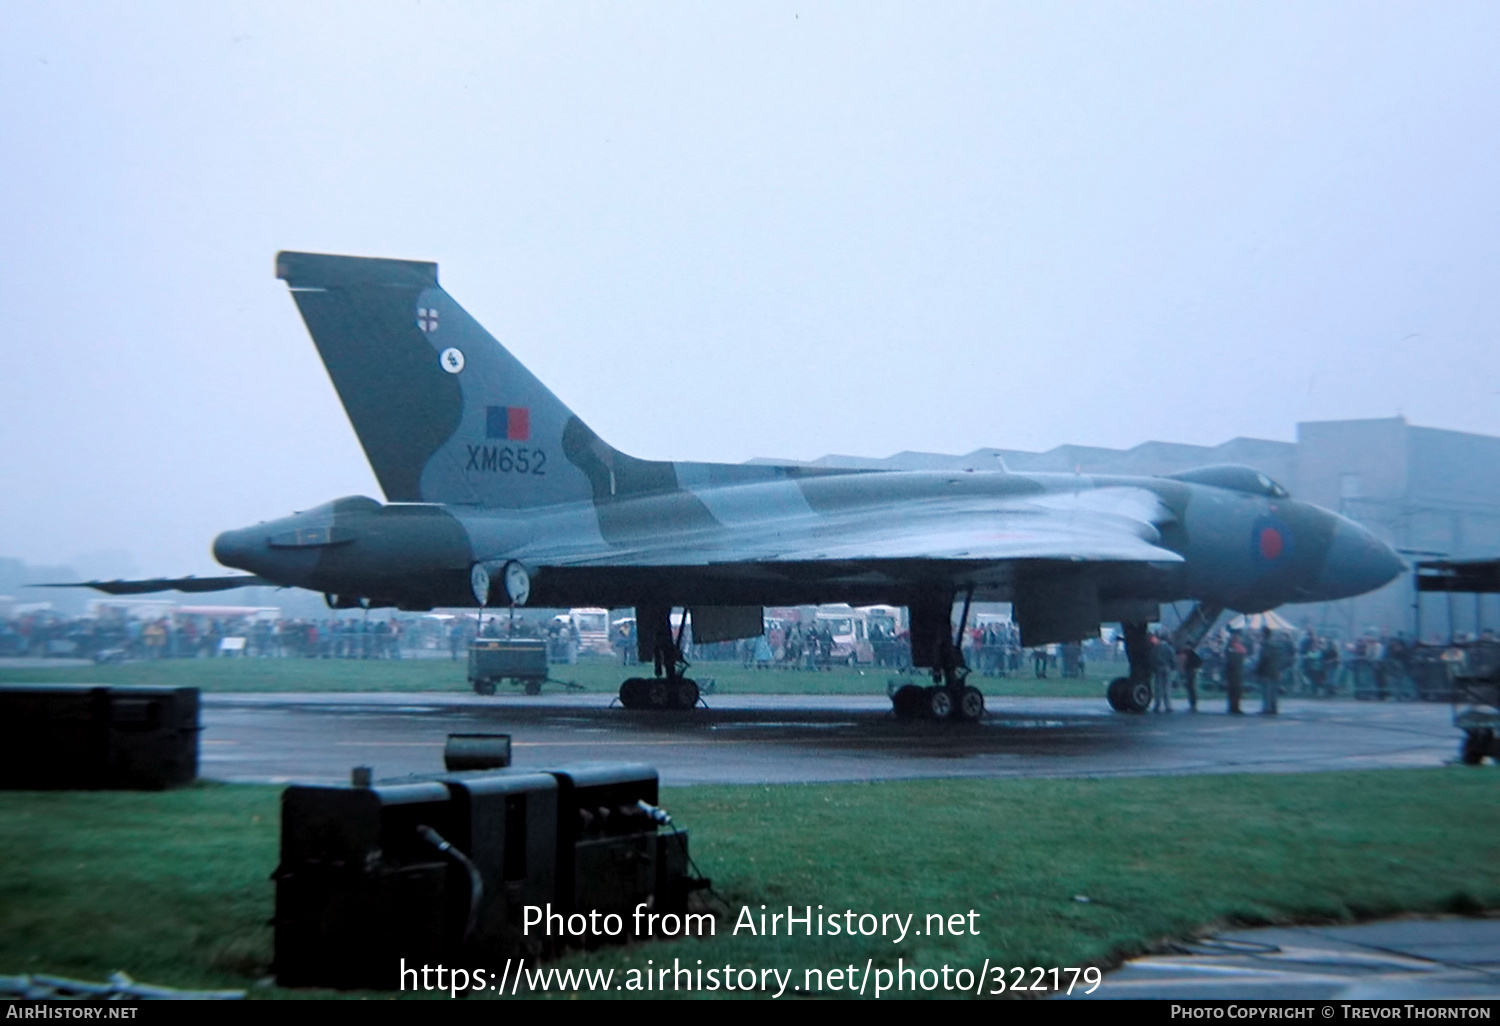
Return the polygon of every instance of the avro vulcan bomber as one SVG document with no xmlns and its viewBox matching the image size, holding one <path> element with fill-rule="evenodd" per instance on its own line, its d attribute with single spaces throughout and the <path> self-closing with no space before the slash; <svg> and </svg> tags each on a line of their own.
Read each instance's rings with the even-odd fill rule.
<svg viewBox="0 0 1500 1026">
<path fill-rule="evenodd" d="M 689 707 L 697 700 L 669 614 L 675 606 L 688 610 L 697 642 L 758 636 L 765 606 L 842 602 L 909 606 L 913 663 L 931 671 L 931 687 L 906 689 L 898 714 L 976 719 L 983 714 L 983 695 L 969 684 L 959 643 L 971 600 L 1010 602 L 1026 647 L 1096 636 L 1102 622 L 1122 623 L 1131 670 L 1108 690 L 1115 709 L 1142 710 L 1150 696 L 1147 630 L 1163 602 L 1197 602 L 1182 630 L 1201 637 L 1221 611 L 1258 612 L 1286 603 L 1341 599 L 1376 589 L 1403 569 L 1395 553 L 1358 523 L 1291 498 L 1281 486 L 1249 467 L 1213 466 L 1164 477 L 972 472 L 892 471 L 655 461 L 628 456 L 601 439 L 441 288 L 434 263 L 282 252 L 275 266 L 299 308 L 385 496 L 342 498 L 288 517 L 220 534 L 212 547 L 218 561 L 253 577 L 94 584 L 109 591 L 222 588 L 263 583 L 322 591 L 331 607 L 599 606 L 636 608 L 640 654 L 656 675 L 626 683 L 621 696 L 625 706 Z M 960 602 L 965 613 L 955 631 L 952 612 Z"/>
</svg>

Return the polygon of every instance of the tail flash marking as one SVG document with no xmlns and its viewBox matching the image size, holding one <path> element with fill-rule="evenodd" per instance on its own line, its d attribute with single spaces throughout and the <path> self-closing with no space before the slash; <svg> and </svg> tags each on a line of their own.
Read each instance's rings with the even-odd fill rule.
<svg viewBox="0 0 1500 1026">
<path fill-rule="evenodd" d="M 486 438 L 513 441 L 528 441 L 530 437 L 530 410 L 526 407 L 506 407 L 488 406 L 487 411 Z"/>
</svg>

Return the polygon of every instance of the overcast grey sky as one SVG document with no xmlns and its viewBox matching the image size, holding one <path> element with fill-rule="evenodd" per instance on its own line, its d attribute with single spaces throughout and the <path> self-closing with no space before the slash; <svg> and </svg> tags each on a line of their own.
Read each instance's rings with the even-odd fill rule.
<svg viewBox="0 0 1500 1026">
<path fill-rule="evenodd" d="M 608 441 L 640 457 L 712 460 L 1088 444 L 1127 447 L 1152 438 L 1212 445 L 1238 435 L 1292 439 L 1297 420 L 1403 415 L 1420 424 L 1500 435 L 1500 153 L 1500 6 L 1493 3 L 881 4 L 34 3 L 0 5 L 0 303 L 8 314 L 0 376 L 0 553 L 44 564 L 103 549 L 129 550 L 141 573 L 212 572 L 212 534 L 348 493 L 380 493 L 272 261 L 280 248 L 439 260 L 443 284 Z"/>
</svg>

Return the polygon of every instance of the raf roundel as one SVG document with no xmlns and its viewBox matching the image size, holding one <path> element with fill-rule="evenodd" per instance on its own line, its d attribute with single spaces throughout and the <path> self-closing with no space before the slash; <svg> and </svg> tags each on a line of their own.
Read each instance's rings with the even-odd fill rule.
<svg viewBox="0 0 1500 1026">
<path fill-rule="evenodd" d="M 1296 538 L 1281 518 L 1271 514 L 1257 519 L 1251 530 L 1250 545 L 1251 559 L 1264 568 L 1283 565 L 1284 560 L 1293 553 L 1296 545 Z"/>
<path fill-rule="evenodd" d="M 1284 547 L 1284 540 L 1282 534 L 1276 527 L 1266 526 L 1260 530 L 1258 538 L 1258 545 L 1262 558 L 1269 560 L 1274 560 L 1282 554 Z"/>
<path fill-rule="evenodd" d="M 442 351 L 440 355 L 440 363 L 443 369 L 451 374 L 457 374 L 463 370 L 465 363 L 464 355 L 459 349 L 450 347 Z"/>
</svg>

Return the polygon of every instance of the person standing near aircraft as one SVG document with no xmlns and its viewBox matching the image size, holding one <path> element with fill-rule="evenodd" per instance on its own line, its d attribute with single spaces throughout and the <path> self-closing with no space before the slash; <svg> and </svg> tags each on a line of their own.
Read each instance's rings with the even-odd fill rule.
<svg viewBox="0 0 1500 1026">
<path fill-rule="evenodd" d="M 1224 674 L 1227 704 L 1227 713 L 1234 715 L 1242 715 L 1240 706 L 1243 688 L 1244 665 L 1247 653 L 1238 631 L 1231 631 L 1225 651 Z"/>
<path fill-rule="evenodd" d="M 1163 631 L 1152 636 L 1153 684 L 1153 711 L 1172 713 L 1170 689 L 1172 674 L 1176 666 L 1176 653 Z"/>
<path fill-rule="evenodd" d="M 1341 666 L 1341 655 L 1339 643 L 1330 636 L 1323 639 L 1320 663 L 1324 678 L 1319 690 L 1319 697 L 1333 697 L 1337 692 Z"/>
<path fill-rule="evenodd" d="M 1198 699 L 1196 682 L 1198 673 L 1204 661 L 1195 648 L 1191 647 L 1185 647 L 1178 656 L 1182 677 L 1188 697 L 1190 712 L 1197 712 Z"/>
<path fill-rule="evenodd" d="M 1263 703 L 1261 711 L 1262 715 L 1276 715 L 1278 711 L 1278 693 L 1283 660 L 1281 646 L 1268 625 L 1262 629 L 1259 655 L 1256 665 L 1255 675 L 1261 687 Z"/>
</svg>

